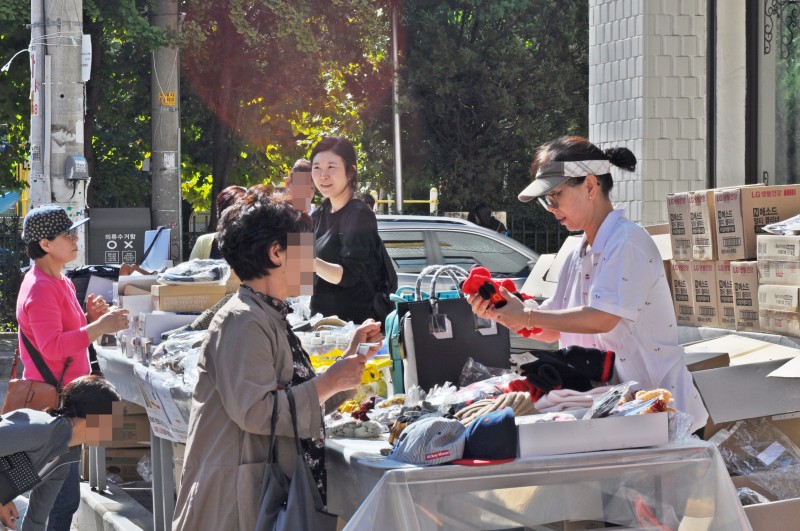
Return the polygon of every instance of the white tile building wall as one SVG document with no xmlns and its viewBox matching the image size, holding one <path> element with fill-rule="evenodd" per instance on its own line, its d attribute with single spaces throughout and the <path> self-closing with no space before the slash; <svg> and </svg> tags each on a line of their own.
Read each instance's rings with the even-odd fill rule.
<svg viewBox="0 0 800 531">
<path fill-rule="evenodd" d="M 625 146 L 632 150 L 639 162 L 635 173 L 614 171 L 615 184 L 611 200 L 626 204 L 629 218 L 645 225 L 667 222 L 666 193 L 705 188 L 706 160 L 706 113 L 705 109 L 706 77 L 705 0 L 589 0 L 589 139 L 600 147 Z"/>
</svg>

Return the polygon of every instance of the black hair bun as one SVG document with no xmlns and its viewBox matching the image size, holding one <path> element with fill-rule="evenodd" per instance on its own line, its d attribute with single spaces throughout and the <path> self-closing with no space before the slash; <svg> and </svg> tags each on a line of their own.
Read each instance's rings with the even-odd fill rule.
<svg viewBox="0 0 800 531">
<path fill-rule="evenodd" d="M 637 160 L 635 156 L 628 148 L 622 147 L 614 147 L 604 150 L 605 154 L 613 165 L 628 171 L 634 171 L 636 166 Z"/>
</svg>

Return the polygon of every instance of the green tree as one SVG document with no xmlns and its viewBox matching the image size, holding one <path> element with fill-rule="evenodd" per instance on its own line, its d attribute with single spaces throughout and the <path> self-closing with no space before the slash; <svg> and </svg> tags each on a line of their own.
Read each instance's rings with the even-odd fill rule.
<svg viewBox="0 0 800 531">
<path fill-rule="evenodd" d="M 586 2 L 564 2 L 553 0 L 409 0 L 403 3 L 402 16 L 405 43 L 401 76 L 404 181 L 406 197 L 426 197 L 429 186 L 440 187 L 441 211 L 467 210 L 479 203 L 486 203 L 498 210 L 518 210 L 516 196 L 529 180 L 527 170 L 535 147 L 557 136 L 569 133 L 586 134 L 588 127 L 588 9 Z M 375 136 L 386 138 L 387 128 L 384 121 L 369 126 Z M 383 163 L 388 170 L 392 158 L 386 158 Z M 523 212 L 532 211 L 528 205 Z"/>
<path fill-rule="evenodd" d="M 25 161 L 29 149 L 28 145 L 30 113 L 30 105 L 28 96 L 30 85 L 29 55 L 23 52 L 12 61 L 7 72 L 0 72 L 0 190 L 20 190 L 23 184 L 16 181 L 16 165 Z M 30 31 L 26 26 L 30 17 L 30 3 L 22 0 L 6 0 L 0 4 L 0 65 L 5 65 L 17 52 L 27 49 L 30 39 Z"/>
</svg>

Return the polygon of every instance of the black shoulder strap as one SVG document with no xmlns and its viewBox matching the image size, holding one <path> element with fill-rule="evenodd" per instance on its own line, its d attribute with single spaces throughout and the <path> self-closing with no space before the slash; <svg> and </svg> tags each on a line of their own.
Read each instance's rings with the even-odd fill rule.
<svg viewBox="0 0 800 531">
<path fill-rule="evenodd" d="M 149 255 L 153 247 L 157 241 L 161 233 L 165 228 L 164 226 L 160 226 L 157 231 L 153 239 L 147 249 L 146 249 L 142 258 L 139 262 L 140 265 L 143 264 Z"/>
<path fill-rule="evenodd" d="M 67 368 L 71 362 L 72 358 L 67 358 L 64 369 L 61 376 L 61 380 L 57 381 L 49 367 L 48 367 L 41 354 L 33 345 L 23 332 L 20 329 L 20 333 L 29 355 L 36 366 L 39 372 L 46 382 L 60 390 L 64 374 Z"/>
</svg>

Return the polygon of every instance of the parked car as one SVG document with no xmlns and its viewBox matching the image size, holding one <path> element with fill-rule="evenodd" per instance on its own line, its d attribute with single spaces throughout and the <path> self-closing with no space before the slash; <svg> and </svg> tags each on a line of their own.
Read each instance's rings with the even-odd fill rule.
<svg viewBox="0 0 800 531">
<path fill-rule="evenodd" d="M 378 215 L 378 230 L 398 274 L 400 286 L 414 285 L 420 272 L 429 265 L 453 264 L 468 270 L 475 265 L 486 267 L 495 278 L 511 278 L 518 288 L 522 287 L 537 259 L 539 254 L 513 239 L 462 219 L 446 217 L 390 215 Z M 453 285 L 449 278 L 441 283 L 442 289 L 451 289 Z M 426 278 L 423 284 L 428 289 L 430 279 Z"/>
</svg>

